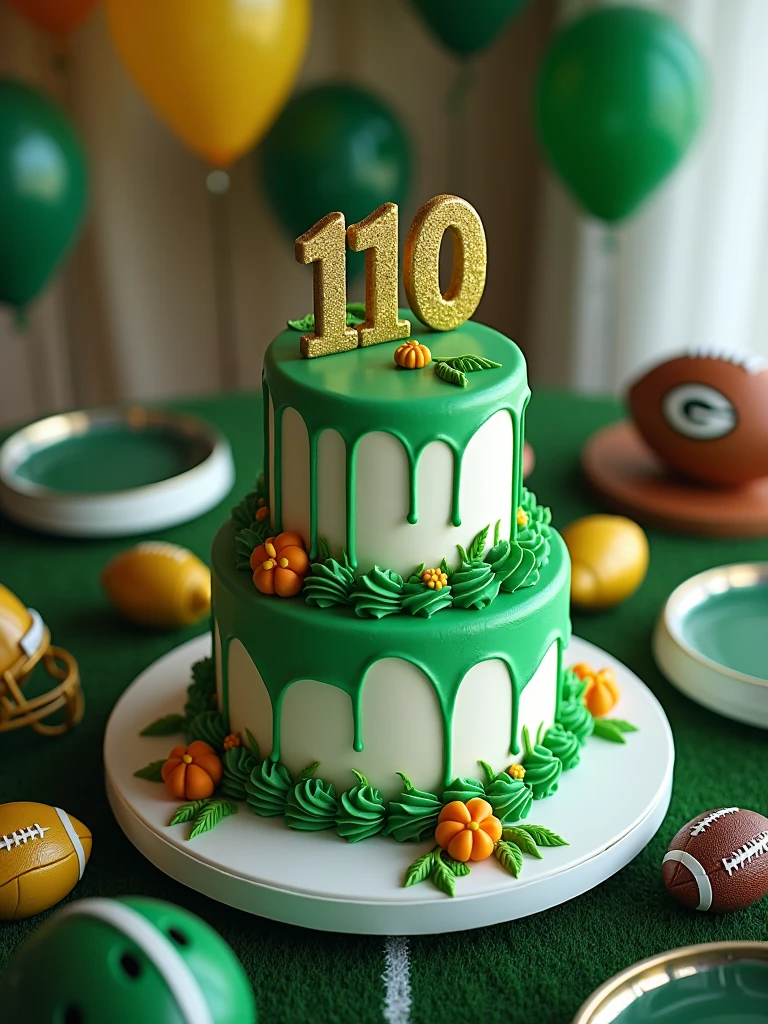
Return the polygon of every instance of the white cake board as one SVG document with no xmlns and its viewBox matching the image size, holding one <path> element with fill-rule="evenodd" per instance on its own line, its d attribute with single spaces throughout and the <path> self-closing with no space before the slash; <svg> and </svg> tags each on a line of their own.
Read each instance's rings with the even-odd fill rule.
<svg viewBox="0 0 768 1024">
<path fill-rule="evenodd" d="M 626 667 L 590 643 L 573 637 L 567 653 L 567 664 L 585 660 L 596 667 L 613 666 L 622 692 L 617 714 L 639 726 L 640 732 L 628 735 L 625 746 L 593 738 L 582 751 L 582 763 L 574 770 L 563 774 L 556 795 L 534 803 L 527 821 L 549 827 L 569 840 L 570 846 L 542 850 L 542 861 L 526 856 L 521 877 L 512 879 L 494 859 L 473 865 L 471 876 L 458 879 L 455 898 L 447 897 L 427 881 L 407 889 L 401 886 L 405 870 L 417 856 L 435 844 L 400 843 L 379 836 L 351 845 L 331 831 L 311 833 L 290 830 L 281 818 L 257 818 L 241 803 L 239 813 L 190 842 L 188 825 L 166 826 L 178 803 L 168 799 L 164 786 L 133 777 L 134 770 L 167 755 L 175 739 L 140 737 L 139 731 L 154 719 L 183 708 L 191 663 L 210 654 L 210 637 L 203 636 L 182 645 L 150 666 L 121 696 L 107 725 L 104 748 L 107 793 L 116 819 L 131 842 L 158 868 L 178 881 L 217 900 L 253 914 L 296 925 L 322 930 L 377 935 L 431 934 L 487 926 L 537 913 L 582 894 L 621 869 L 645 847 L 661 825 L 669 803 L 674 757 L 672 734 L 663 710 L 648 688 Z"/>
</svg>

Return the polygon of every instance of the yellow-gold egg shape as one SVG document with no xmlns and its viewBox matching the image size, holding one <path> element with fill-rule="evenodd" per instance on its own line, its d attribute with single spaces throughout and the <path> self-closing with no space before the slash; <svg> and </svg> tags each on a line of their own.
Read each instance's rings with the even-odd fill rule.
<svg viewBox="0 0 768 1024">
<path fill-rule="evenodd" d="M 610 608 L 626 600 L 638 589 L 646 575 L 649 561 L 649 547 L 646 535 L 637 523 L 625 517 L 606 514 L 594 514 L 574 521 L 561 532 L 570 554 L 572 564 L 571 587 L 571 600 L 574 607 L 581 610 L 596 611 Z"/>
</svg>

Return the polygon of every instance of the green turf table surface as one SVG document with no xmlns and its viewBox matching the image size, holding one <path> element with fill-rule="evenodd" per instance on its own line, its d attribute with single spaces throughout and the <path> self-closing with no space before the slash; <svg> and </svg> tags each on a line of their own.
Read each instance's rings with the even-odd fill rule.
<svg viewBox="0 0 768 1024">
<path fill-rule="evenodd" d="M 651 566 L 640 592 L 617 609 L 596 616 L 574 615 L 574 632 L 620 658 L 646 682 L 663 704 L 673 729 L 677 751 L 673 797 L 668 817 L 654 840 L 629 866 L 594 890 L 566 904 L 530 918 L 472 932 L 409 939 L 411 999 L 410 1021 L 428 1024 L 471 1019 L 508 1024 L 567 1022 L 590 992 L 611 975 L 639 959 L 676 946 L 727 939 L 768 940 L 768 901 L 733 915 L 711 916 L 684 910 L 666 896 L 659 867 L 665 848 L 678 828 L 701 810 L 733 804 L 768 812 L 768 733 L 721 718 L 688 701 L 664 680 L 651 659 L 650 636 L 662 602 L 676 585 L 699 570 L 727 562 L 768 558 L 768 540 L 729 541 L 694 539 L 650 530 Z M 44 739 L 26 731 L 0 736 L 0 801 L 33 800 L 61 806 L 85 822 L 94 834 L 93 856 L 74 897 L 146 894 L 181 904 L 209 921 L 236 950 L 253 982 L 262 1023 L 384 1021 L 384 939 L 314 933 L 253 917 L 218 904 L 170 880 L 141 857 L 122 834 L 110 812 L 104 789 L 101 742 L 109 712 L 122 691 L 154 660 L 207 627 L 151 633 L 121 622 L 111 611 L 99 586 L 100 569 L 130 540 L 64 540 L 33 533 L 0 519 L 0 580 L 43 614 L 57 644 L 67 647 L 79 661 L 87 702 L 86 718 L 75 732 L 59 739 Z M 551 505 L 556 527 L 598 509 L 579 476 L 579 451 L 589 433 L 620 416 L 619 403 L 538 391 L 528 412 L 528 437 L 537 452 L 537 466 L 530 482 L 541 502 Z M 206 515 L 158 536 L 189 547 L 205 560 L 214 531 L 256 476 L 261 449 L 259 400 L 241 395 L 182 403 L 180 407 L 209 419 L 230 437 L 238 470 L 234 496 Z M 0 925 L 0 968 L 47 915 L 29 921 Z"/>
</svg>

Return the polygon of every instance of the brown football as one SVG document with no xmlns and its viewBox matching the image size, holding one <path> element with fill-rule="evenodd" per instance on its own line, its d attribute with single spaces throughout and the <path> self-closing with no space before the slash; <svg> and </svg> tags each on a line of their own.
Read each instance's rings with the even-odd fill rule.
<svg viewBox="0 0 768 1024">
<path fill-rule="evenodd" d="M 768 894 L 768 818 L 756 812 L 735 807 L 726 807 L 702 813 L 684 826 L 673 838 L 662 864 L 663 879 L 668 893 L 685 906 L 702 911 L 723 912 L 737 910 L 748 906 Z"/>
<path fill-rule="evenodd" d="M 664 462 L 685 476 L 715 486 L 739 486 L 768 474 L 768 367 L 757 359 L 700 354 L 691 354 L 674 358 L 657 366 L 633 384 L 628 392 L 628 404 L 633 421 L 644 440 Z"/>
</svg>

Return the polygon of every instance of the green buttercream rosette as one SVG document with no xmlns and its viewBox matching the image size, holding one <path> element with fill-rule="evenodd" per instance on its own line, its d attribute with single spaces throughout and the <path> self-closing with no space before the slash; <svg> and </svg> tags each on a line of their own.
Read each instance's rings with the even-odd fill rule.
<svg viewBox="0 0 768 1024">
<path fill-rule="evenodd" d="M 564 729 L 573 734 L 581 745 L 583 746 L 594 731 L 594 718 L 580 699 L 562 701 L 556 719 L 558 723 L 562 725 Z"/>
<path fill-rule="evenodd" d="M 247 784 L 253 771 L 258 765 L 256 760 L 248 747 L 238 746 L 224 752 L 223 763 L 224 772 L 222 784 L 222 793 L 233 800 L 247 800 Z"/>
<path fill-rule="evenodd" d="M 355 612 L 359 616 L 365 618 L 369 617 L 377 619 L 400 612 L 402 604 L 403 579 L 397 573 L 375 566 L 370 572 L 358 578 L 355 585 L 355 589 L 351 596 Z"/>
<path fill-rule="evenodd" d="M 492 603 L 498 595 L 502 580 L 499 575 L 494 572 L 489 564 L 481 559 L 467 561 L 463 559 L 459 570 L 454 573 L 451 578 L 451 586 L 454 608 L 482 610 Z"/>
<path fill-rule="evenodd" d="M 213 710 L 216 700 L 216 672 L 214 658 L 208 657 L 194 663 L 192 667 L 192 681 L 187 690 L 187 698 L 184 709 L 184 714 L 190 722 L 201 712 Z"/>
<path fill-rule="evenodd" d="M 218 751 L 222 749 L 227 733 L 226 726 L 222 717 L 217 711 L 207 711 L 196 715 L 189 726 L 188 735 L 190 742 L 200 740 L 210 745 L 214 750 Z"/>
<path fill-rule="evenodd" d="M 397 800 L 390 802 L 388 820 L 383 832 L 385 836 L 391 835 L 398 841 L 419 841 L 434 833 L 443 804 L 435 795 L 415 788 L 407 777 L 399 773 L 406 787 Z"/>
<path fill-rule="evenodd" d="M 549 527 L 551 520 L 551 508 L 538 504 L 535 493 L 523 486 L 521 497 L 521 507 L 527 512 L 529 519 L 529 523 L 532 521 L 540 524 L 545 527 Z"/>
<path fill-rule="evenodd" d="M 582 704 L 588 683 L 586 679 L 582 680 L 570 667 L 563 672 L 562 690 L 562 694 L 561 698 L 563 702 L 579 701 Z"/>
<path fill-rule="evenodd" d="M 558 783 L 563 767 L 559 759 L 546 747 L 537 742 L 532 744 L 528 728 L 523 728 L 524 756 L 521 762 L 526 771 L 525 784 L 531 787 L 534 799 L 541 799 L 551 795 L 558 790 Z"/>
<path fill-rule="evenodd" d="M 304 580 L 303 591 L 307 605 L 323 608 L 339 605 L 351 605 L 353 592 L 355 587 L 355 575 L 345 555 L 342 563 L 331 557 L 322 562 L 312 563 L 311 572 Z"/>
<path fill-rule="evenodd" d="M 580 761 L 580 752 L 581 744 L 575 735 L 564 728 L 562 724 L 556 722 L 545 734 L 541 744 L 551 751 L 561 762 L 564 770 L 569 770 L 577 766 Z"/>
<path fill-rule="evenodd" d="M 284 814 L 287 797 L 293 786 L 290 774 L 284 766 L 267 758 L 260 765 L 253 769 L 249 780 L 246 785 L 247 799 L 250 809 L 255 813 L 261 816 L 268 817 Z"/>
<path fill-rule="evenodd" d="M 518 532 L 516 542 L 534 557 L 534 568 L 522 585 L 525 587 L 535 585 L 540 579 L 540 569 L 549 561 L 550 545 L 549 536 L 542 534 L 540 524 L 530 523 L 527 527 Z M 548 527 L 544 528 L 549 531 Z"/>
<path fill-rule="evenodd" d="M 289 792 L 285 804 L 285 815 L 287 826 L 302 831 L 318 831 L 335 826 L 338 802 L 333 784 L 324 782 L 320 779 L 308 778 L 300 782 Z"/>
<path fill-rule="evenodd" d="M 351 789 L 341 794 L 336 817 L 337 833 L 351 843 L 368 838 L 381 832 L 384 828 L 386 821 L 386 807 L 380 791 L 371 786 L 365 776 L 355 771 L 359 784 Z"/>
<path fill-rule="evenodd" d="M 532 787 L 525 781 L 511 777 L 508 773 L 502 772 L 487 787 L 487 798 L 493 808 L 494 813 L 503 824 L 510 824 L 525 818 L 529 812 L 534 797 Z"/>
<path fill-rule="evenodd" d="M 440 589 L 430 589 L 422 580 L 418 571 L 408 579 L 403 587 L 402 592 L 402 610 L 412 615 L 427 618 L 438 611 L 448 608 L 452 605 L 451 586 L 447 584 Z"/>
<path fill-rule="evenodd" d="M 448 788 L 444 792 L 442 796 L 443 805 L 454 801 L 466 802 L 471 799 L 476 798 L 487 799 L 485 789 L 482 783 L 476 780 L 458 777 L 453 780 Z"/>
<path fill-rule="evenodd" d="M 492 570 L 501 580 L 501 590 L 512 593 L 521 588 L 529 585 L 528 581 L 535 568 L 535 556 L 515 541 L 500 540 L 492 547 L 485 557 L 485 561 L 490 565 Z"/>
</svg>

